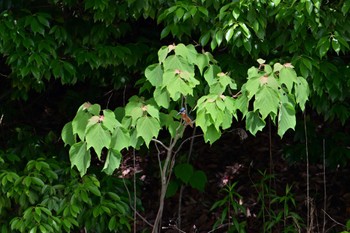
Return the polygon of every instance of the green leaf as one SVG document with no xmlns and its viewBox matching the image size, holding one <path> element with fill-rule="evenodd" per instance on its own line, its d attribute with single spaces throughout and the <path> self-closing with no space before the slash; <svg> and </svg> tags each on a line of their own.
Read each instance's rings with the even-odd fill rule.
<svg viewBox="0 0 350 233">
<path fill-rule="evenodd" d="M 83 110 L 78 110 L 78 111 L 72 122 L 73 135 L 74 134 L 78 134 L 80 140 L 84 141 L 85 139 L 85 133 L 86 127 L 90 118 L 91 118 L 91 115 Z"/>
<path fill-rule="evenodd" d="M 290 93 L 291 93 L 293 87 L 293 83 L 297 81 L 297 75 L 293 68 L 285 67 L 280 70 L 279 77 L 280 83 L 285 85 Z"/>
<path fill-rule="evenodd" d="M 148 148 L 149 144 L 153 137 L 157 138 L 159 131 L 161 128 L 159 122 L 154 118 L 146 116 L 139 118 L 136 125 L 137 137 L 141 137 L 143 138 Z"/>
<path fill-rule="evenodd" d="M 203 71 L 205 67 L 209 66 L 209 57 L 207 55 L 203 54 L 197 54 L 196 63 L 197 66 L 199 70 L 201 75 L 203 74 Z"/>
<path fill-rule="evenodd" d="M 165 88 L 156 88 L 153 94 L 153 96 L 155 100 L 158 105 L 158 106 L 166 108 L 166 109 L 169 108 L 170 98 L 169 94 L 166 90 Z"/>
<path fill-rule="evenodd" d="M 278 116 L 278 135 L 282 138 L 286 131 L 291 128 L 292 129 L 294 129 L 296 124 L 295 110 L 292 104 L 288 103 L 282 103 L 280 107 L 279 113 Z"/>
<path fill-rule="evenodd" d="M 147 113 L 154 118 L 158 120 L 159 120 L 159 110 L 153 105 L 149 104 L 145 106 Z"/>
<path fill-rule="evenodd" d="M 209 31 L 207 32 L 200 37 L 200 43 L 202 46 L 206 46 L 208 44 L 209 40 L 211 37 L 211 32 Z"/>
<path fill-rule="evenodd" d="M 326 54 L 328 51 L 330 47 L 330 41 L 328 36 L 324 36 L 326 37 L 322 37 L 319 41 L 317 46 L 319 50 L 319 54 L 321 58 L 326 55 Z"/>
<path fill-rule="evenodd" d="M 155 64 L 148 66 L 145 71 L 145 75 L 147 79 L 153 86 L 157 87 L 161 85 L 162 85 L 163 70 L 162 69 L 160 64 Z"/>
<path fill-rule="evenodd" d="M 309 94 L 309 90 L 308 83 L 303 77 L 297 77 L 297 82 L 295 86 L 295 93 L 296 101 L 299 105 L 302 111 L 304 111 L 305 107 L 305 104 L 308 99 Z"/>
<path fill-rule="evenodd" d="M 344 1 L 343 5 L 341 9 L 342 12 L 345 17 L 346 15 L 349 11 L 350 7 L 350 2 L 348 1 Z M 350 230 L 350 226 L 348 229 Z"/>
<path fill-rule="evenodd" d="M 262 119 L 265 119 L 270 113 L 274 113 L 276 116 L 277 114 L 279 102 L 279 99 L 277 91 L 267 86 L 263 86 L 257 93 L 255 96 L 254 107 L 254 111 L 259 110 L 262 116 Z"/>
<path fill-rule="evenodd" d="M 110 149 L 109 149 L 106 160 L 104 166 L 102 170 L 104 172 L 108 175 L 112 175 L 115 170 L 115 169 L 119 168 L 122 156 L 121 154 L 118 150 Z"/>
<path fill-rule="evenodd" d="M 225 38 L 228 43 L 231 39 L 233 35 L 234 31 L 234 29 L 236 28 L 232 27 L 228 29 L 225 34 Z"/>
<path fill-rule="evenodd" d="M 221 70 L 219 66 L 215 65 L 210 65 L 208 69 L 206 71 L 205 70 L 204 77 L 209 86 L 214 84 L 216 82 L 215 78 L 217 77 L 217 74 L 221 72 Z"/>
<path fill-rule="evenodd" d="M 189 181 L 190 185 L 194 188 L 202 192 L 204 192 L 204 189 L 207 182 L 207 178 L 206 174 L 202 171 L 195 171 L 191 177 Z"/>
<path fill-rule="evenodd" d="M 39 23 L 37 19 L 33 17 L 31 17 L 30 24 L 31 28 L 34 33 L 34 34 L 38 33 L 42 35 L 46 34 L 45 33 L 44 27 L 40 24 Z"/>
<path fill-rule="evenodd" d="M 121 127 L 117 127 L 113 133 L 111 140 L 111 145 L 108 147 L 119 151 L 120 151 L 125 148 L 128 148 L 130 145 L 130 135 L 128 131 Z"/>
<path fill-rule="evenodd" d="M 186 163 L 184 164 L 179 164 L 175 166 L 174 172 L 176 177 L 186 184 L 188 184 L 189 181 L 193 174 L 193 168 L 191 164 Z"/>
<path fill-rule="evenodd" d="M 223 34 L 224 34 L 222 30 L 218 30 L 215 34 L 215 38 L 218 46 L 220 46 L 223 40 Z"/>
<path fill-rule="evenodd" d="M 111 135 L 107 130 L 103 129 L 102 125 L 99 123 L 92 126 L 87 130 L 86 135 L 86 139 L 87 147 L 88 149 L 92 147 L 95 151 L 100 160 L 102 149 L 104 147 L 108 148 L 110 144 L 111 140 Z"/>
<path fill-rule="evenodd" d="M 180 186 L 179 181 L 175 180 L 170 180 L 166 193 L 166 197 L 171 197 L 175 195 L 179 187 Z"/>
<path fill-rule="evenodd" d="M 338 40 L 338 38 L 337 40 L 334 36 L 332 39 L 332 47 L 337 54 L 339 55 L 340 49 L 340 44 Z"/>
<path fill-rule="evenodd" d="M 221 134 L 221 132 L 217 130 L 215 126 L 213 125 L 209 125 L 205 131 L 202 127 L 202 129 L 205 133 L 204 134 L 204 138 L 205 142 L 208 142 L 209 140 L 210 144 L 212 144 L 220 138 Z"/>
<path fill-rule="evenodd" d="M 103 110 L 103 116 L 102 125 L 111 132 L 113 132 L 116 127 L 120 127 L 121 125 L 121 123 L 117 120 L 115 115 L 113 111 L 109 110 Z"/>
<path fill-rule="evenodd" d="M 85 142 L 79 142 L 75 144 L 70 148 L 69 153 L 71 164 L 72 169 L 75 165 L 76 166 L 81 176 L 85 175 L 88 168 L 90 166 L 91 156 L 87 148 L 87 143 Z"/>
<path fill-rule="evenodd" d="M 64 143 L 64 146 L 69 145 L 71 146 L 76 142 L 74 137 L 73 132 L 72 122 L 67 122 L 69 123 L 66 123 L 62 130 L 61 136 Z"/>
<path fill-rule="evenodd" d="M 254 135 L 260 130 L 260 131 L 264 128 L 265 124 L 265 121 L 261 118 L 257 112 L 253 112 L 251 111 L 246 114 L 246 129 Z"/>
<path fill-rule="evenodd" d="M 111 231 L 116 230 L 118 224 L 117 223 L 116 216 L 113 216 L 109 221 L 108 225 L 108 229 Z"/>
</svg>

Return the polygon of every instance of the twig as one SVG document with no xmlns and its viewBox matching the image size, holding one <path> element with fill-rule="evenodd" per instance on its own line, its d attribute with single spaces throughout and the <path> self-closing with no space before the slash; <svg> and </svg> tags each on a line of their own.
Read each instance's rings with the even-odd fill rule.
<svg viewBox="0 0 350 233">
<path fill-rule="evenodd" d="M 223 224 L 216 228 L 210 231 L 208 231 L 208 233 L 212 233 L 215 232 L 215 231 L 225 227 L 231 224 L 225 223 L 227 224 Z"/>
<path fill-rule="evenodd" d="M 183 144 L 190 140 L 194 138 L 203 136 L 203 134 L 197 134 L 199 135 L 194 135 L 185 139 L 179 146 L 178 149 L 173 153 L 176 154 L 180 151 L 181 147 L 182 149 Z"/>
<path fill-rule="evenodd" d="M 137 215 L 142 220 L 148 225 L 152 228 L 153 228 L 153 225 L 146 219 L 140 214 L 139 214 L 137 210 L 133 208 L 133 205 L 131 203 L 131 195 L 129 190 L 125 182 L 125 178 L 121 179 L 123 180 L 123 183 L 128 195 L 129 199 L 129 205 L 130 207 Z"/>
<path fill-rule="evenodd" d="M 322 209 L 322 210 L 324 213 L 326 215 L 335 223 L 338 225 L 339 225 L 346 228 L 347 227 L 343 224 L 337 221 L 329 215 L 326 211 Z"/>
<path fill-rule="evenodd" d="M 310 225 L 310 191 L 309 172 L 309 161 L 308 142 L 307 132 L 306 121 L 306 114 L 304 111 L 304 126 L 305 140 L 305 144 L 306 162 L 306 173 L 307 185 L 306 192 L 307 198 L 306 196 L 307 214 L 307 224 L 306 229 L 307 233 L 309 233 L 311 232 Z"/>
<path fill-rule="evenodd" d="M 176 230 L 181 233 L 186 233 L 186 232 L 180 229 L 175 225 L 170 225 L 169 223 L 169 227 L 162 227 L 162 229 L 171 229 Z"/>
<path fill-rule="evenodd" d="M 136 169 L 136 156 L 135 149 L 133 149 L 133 166 L 134 170 L 133 179 L 134 197 L 134 210 L 135 208 L 134 213 L 134 233 L 136 233 L 137 226 L 136 222 L 137 224 L 136 218 L 137 220 L 136 209 L 137 209 L 136 206 L 136 201 L 137 203 L 136 196 L 136 171 L 135 173 Z"/>
<path fill-rule="evenodd" d="M 161 153 L 158 147 L 157 142 L 155 142 L 155 145 L 157 152 L 158 166 L 159 164 L 160 173 L 162 173 L 162 169 L 160 155 Z"/>
<path fill-rule="evenodd" d="M 325 233 L 326 221 L 326 217 L 327 201 L 327 197 L 326 180 L 326 166 L 325 153 L 325 139 L 323 139 L 323 174 L 324 190 L 324 203 L 323 220 L 323 224 L 322 233 Z"/>
<path fill-rule="evenodd" d="M 155 138 L 151 139 L 153 141 L 161 145 L 164 149 L 169 150 L 169 148 L 162 143 L 162 142 L 157 139 L 153 139 Z"/>
</svg>

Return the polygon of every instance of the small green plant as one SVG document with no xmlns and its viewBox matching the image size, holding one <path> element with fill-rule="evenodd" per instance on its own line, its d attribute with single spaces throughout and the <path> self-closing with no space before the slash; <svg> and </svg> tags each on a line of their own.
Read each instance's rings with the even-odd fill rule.
<svg viewBox="0 0 350 233">
<path fill-rule="evenodd" d="M 301 227 L 302 223 L 302 218 L 295 212 L 291 210 L 296 207 L 296 205 L 294 197 L 291 191 L 292 188 L 293 187 L 287 184 L 283 195 L 279 196 L 274 188 L 271 187 L 271 184 L 274 178 L 275 179 L 274 175 L 269 174 L 265 171 L 259 171 L 260 175 L 262 176 L 259 182 L 254 185 L 258 193 L 257 201 L 260 205 L 260 209 L 257 216 L 262 220 L 263 224 L 263 232 L 274 232 L 276 229 L 279 232 L 289 233 L 296 232 L 300 232 Z"/>
<path fill-rule="evenodd" d="M 291 192 L 292 187 L 287 184 L 285 190 L 285 192 L 283 196 L 277 196 L 277 195 L 272 199 L 271 204 L 277 203 L 275 204 L 281 205 L 282 209 L 280 207 L 277 212 L 275 212 L 271 211 L 270 221 L 266 222 L 265 224 L 266 228 L 268 231 L 274 227 L 275 226 L 279 226 L 282 221 L 283 223 L 283 227 L 281 231 L 279 232 L 300 232 L 302 221 L 302 219 L 296 212 L 292 211 L 292 208 L 296 208 L 296 205 L 294 197 L 292 193 Z"/>
<path fill-rule="evenodd" d="M 246 211 L 245 207 L 241 204 L 242 196 L 236 191 L 236 187 L 239 182 L 234 182 L 236 183 L 226 185 L 221 191 L 225 194 L 222 199 L 215 202 L 211 208 L 210 211 L 217 209 L 221 209 L 221 215 L 219 219 L 214 223 L 213 229 L 218 228 L 224 224 L 228 224 L 228 232 L 234 232 L 245 233 L 246 221 L 240 222 L 237 217 L 241 214 L 246 215 Z"/>
</svg>

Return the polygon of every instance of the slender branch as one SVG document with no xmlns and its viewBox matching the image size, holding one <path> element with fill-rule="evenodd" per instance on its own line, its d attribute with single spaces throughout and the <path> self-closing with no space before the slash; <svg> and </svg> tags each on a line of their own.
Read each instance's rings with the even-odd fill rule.
<svg viewBox="0 0 350 233">
<path fill-rule="evenodd" d="M 187 232 L 180 230 L 182 229 L 178 229 L 180 228 L 175 225 L 169 225 L 169 227 L 162 227 L 162 229 L 172 229 L 181 233 L 185 233 Z"/>
<path fill-rule="evenodd" d="M 173 153 L 176 154 L 180 151 L 181 147 L 182 149 L 183 144 L 190 140 L 194 138 L 203 136 L 203 134 L 197 134 L 199 135 L 194 135 L 185 139 L 179 146 L 178 149 Z"/>
<path fill-rule="evenodd" d="M 322 209 L 322 210 L 324 213 L 326 215 L 335 223 L 338 225 L 339 225 L 346 228 L 347 227 L 343 224 L 337 221 L 329 215 L 326 211 Z"/>
<path fill-rule="evenodd" d="M 305 140 L 305 144 L 306 162 L 306 173 L 307 185 L 306 192 L 307 198 L 306 196 L 307 214 L 307 224 L 306 229 L 307 233 L 309 233 L 311 232 L 310 225 L 310 190 L 309 171 L 309 161 L 308 142 L 307 132 L 306 121 L 306 114 L 304 111 L 304 126 Z"/>
<path fill-rule="evenodd" d="M 157 139 L 153 139 L 155 138 L 151 139 L 153 141 L 159 144 L 165 149 L 168 151 L 169 149 L 169 147 L 165 146 L 162 142 Z"/>
<path fill-rule="evenodd" d="M 130 207 L 140 218 L 141 219 L 148 225 L 153 228 L 153 225 L 146 219 L 140 214 L 138 212 L 136 209 L 134 209 L 133 205 L 131 203 L 131 195 L 129 190 L 125 182 L 125 180 L 123 177 L 122 181 L 123 179 L 123 183 L 126 190 L 129 198 L 128 197 L 129 201 L 129 205 Z"/>
<path fill-rule="evenodd" d="M 324 192 L 324 207 L 323 216 L 323 226 L 322 233 L 325 233 L 326 223 L 326 218 L 327 202 L 327 196 L 326 179 L 326 166 L 325 153 L 325 139 L 323 139 L 323 172 Z"/>
<path fill-rule="evenodd" d="M 134 200 L 134 206 L 133 206 L 135 210 L 134 211 L 134 233 L 138 232 L 137 231 L 137 227 L 136 222 L 137 224 L 136 218 L 137 220 L 136 209 L 137 209 L 136 204 L 137 202 L 136 197 L 137 199 L 136 194 L 136 171 L 135 173 L 136 169 L 136 156 L 135 149 L 133 149 L 133 167 L 134 171 L 133 178 L 134 197 L 133 196 Z"/>
<path fill-rule="evenodd" d="M 162 170 L 160 155 L 161 153 L 156 142 L 155 141 L 155 145 L 157 152 L 158 165 L 159 165 L 160 172 L 162 175 L 163 168 Z"/>
<path fill-rule="evenodd" d="M 223 224 L 216 228 L 210 231 L 208 231 L 208 233 L 212 233 L 215 232 L 215 231 L 230 225 L 231 224 L 225 223 L 227 224 Z"/>
</svg>

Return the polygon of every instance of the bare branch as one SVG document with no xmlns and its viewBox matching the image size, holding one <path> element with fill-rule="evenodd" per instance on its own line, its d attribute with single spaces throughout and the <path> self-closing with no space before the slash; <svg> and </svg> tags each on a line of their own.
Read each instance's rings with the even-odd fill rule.
<svg viewBox="0 0 350 233">
<path fill-rule="evenodd" d="M 197 134 L 199 135 L 194 135 L 185 139 L 179 146 L 177 150 L 176 150 L 174 154 L 177 154 L 180 150 L 182 148 L 183 144 L 190 140 L 194 138 L 203 136 L 203 134 Z"/>
<path fill-rule="evenodd" d="M 151 140 L 159 144 L 165 149 L 168 151 L 169 149 L 169 147 L 165 146 L 162 142 L 157 139 L 153 139 Z"/>
</svg>

